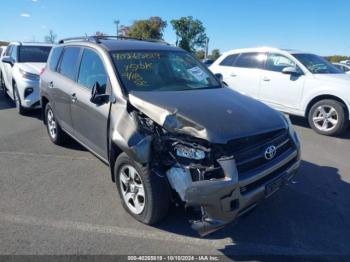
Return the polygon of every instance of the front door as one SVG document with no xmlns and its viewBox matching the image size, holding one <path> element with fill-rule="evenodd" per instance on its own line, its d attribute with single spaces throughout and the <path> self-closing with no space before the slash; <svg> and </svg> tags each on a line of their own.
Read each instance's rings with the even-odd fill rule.
<svg viewBox="0 0 350 262">
<path fill-rule="evenodd" d="M 83 52 L 77 81 L 78 85 L 75 92 L 75 100 L 72 104 L 71 109 L 72 119 L 76 138 L 91 150 L 107 161 L 108 157 L 107 146 L 108 119 L 110 106 L 110 103 L 101 104 L 101 105 L 90 102 L 91 96 L 91 90 L 97 82 L 101 88 L 106 90 L 110 90 L 110 86 L 104 64 L 100 56 L 93 49 L 86 48 Z"/>
<path fill-rule="evenodd" d="M 283 55 L 275 53 L 269 53 L 265 65 L 265 70 L 262 70 L 261 81 L 260 89 L 258 98 L 265 103 L 278 110 L 289 112 L 299 109 L 300 100 L 302 95 L 305 79 L 305 77 L 303 73 L 293 60 Z M 283 74 L 282 70 L 287 67 L 296 67 L 299 72 L 300 70 L 300 75 Z"/>
</svg>

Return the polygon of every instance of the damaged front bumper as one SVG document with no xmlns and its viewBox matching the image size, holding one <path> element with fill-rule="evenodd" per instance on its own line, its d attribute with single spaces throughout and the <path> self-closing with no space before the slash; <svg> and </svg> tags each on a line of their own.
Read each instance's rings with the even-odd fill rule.
<svg viewBox="0 0 350 262">
<path fill-rule="evenodd" d="M 227 158 L 219 159 L 218 161 L 224 173 L 224 178 L 220 179 L 193 181 L 191 179 L 189 171 L 182 167 L 172 167 L 167 173 L 168 179 L 172 187 L 179 195 L 185 203 L 187 207 L 201 207 L 202 219 L 191 221 L 193 227 L 202 237 L 221 228 L 243 214 L 255 207 L 260 201 L 269 196 L 290 180 L 296 172 L 300 164 L 300 158 L 299 149 L 290 149 L 271 161 L 267 165 L 259 167 L 252 172 L 241 175 L 237 171 L 235 158 Z"/>
</svg>

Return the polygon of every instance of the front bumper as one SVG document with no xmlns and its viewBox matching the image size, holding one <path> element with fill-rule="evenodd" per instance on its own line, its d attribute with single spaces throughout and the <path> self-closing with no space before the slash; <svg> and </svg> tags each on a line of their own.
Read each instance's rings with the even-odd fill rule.
<svg viewBox="0 0 350 262">
<path fill-rule="evenodd" d="M 39 81 L 31 80 L 22 78 L 18 80 L 16 80 L 16 82 L 17 86 L 21 100 L 21 102 L 22 106 L 26 108 L 35 109 L 40 108 L 40 102 L 39 85 Z M 27 88 L 32 88 L 33 92 L 25 97 L 25 92 Z"/>
<path fill-rule="evenodd" d="M 254 207 L 261 201 L 276 191 L 291 179 L 297 171 L 300 165 L 300 148 L 291 148 L 281 155 L 272 160 L 267 164 L 258 168 L 251 172 L 239 176 L 234 158 L 218 160 L 224 172 L 225 178 L 213 180 L 203 180 L 189 183 L 182 192 L 183 200 L 187 206 L 200 206 L 202 210 L 202 220 L 192 221 L 192 227 L 202 236 L 206 235 L 222 227 L 231 222 Z M 171 180 L 171 176 L 168 175 L 171 185 L 175 183 Z"/>
</svg>

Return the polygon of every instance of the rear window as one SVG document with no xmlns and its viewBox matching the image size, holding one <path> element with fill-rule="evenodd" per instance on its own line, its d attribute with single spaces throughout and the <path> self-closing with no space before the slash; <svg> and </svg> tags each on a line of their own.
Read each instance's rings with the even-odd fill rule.
<svg viewBox="0 0 350 262">
<path fill-rule="evenodd" d="M 236 67 L 251 68 L 257 68 L 262 69 L 264 66 L 265 58 L 265 54 L 263 53 L 242 53 L 237 60 L 235 65 Z"/>
<path fill-rule="evenodd" d="M 47 46 L 19 46 L 18 61 L 22 63 L 29 62 L 31 62 L 46 63 L 51 49 L 51 47 Z"/>
<path fill-rule="evenodd" d="M 67 77 L 73 80 L 77 79 L 76 78 L 77 72 L 77 66 L 81 48 L 77 47 L 68 47 L 66 48 L 65 48 L 58 72 Z"/>
<path fill-rule="evenodd" d="M 236 60 L 239 55 L 240 54 L 232 54 L 234 55 L 230 55 L 225 58 L 220 64 L 222 66 L 234 66 Z"/>
<path fill-rule="evenodd" d="M 63 49 L 62 47 L 57 47 L 53 49 L 51 55 L 50 54 L 49 66 L 50 70 L 55 71 L 56 71 L 58 63 L 59 60 Z"/>
</svg>

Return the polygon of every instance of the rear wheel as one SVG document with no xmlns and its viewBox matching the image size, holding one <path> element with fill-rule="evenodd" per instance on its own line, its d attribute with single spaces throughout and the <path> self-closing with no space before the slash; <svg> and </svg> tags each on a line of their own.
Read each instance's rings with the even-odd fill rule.
<svg viewBox="0 0 350 262">
<path fill-rule="evenodd" d="M 344 132 L 348 126 L 349 123 L 346 110 L 345 105 L 335 100 L 327 99 L 326 100 L 322 100 L 314 104 L 311 108 L 309 112 L 308 120 L 311 127 L 319 134 L 332 136 L 333 135 L 338 135 Z"/>
<path fill-rule="evenodd" d="M 166 215 L 168 211 L 170 203 L 170 192 L 165 177 L 161 177 L 150 171 L 147 166 L 143 166 L 129 158 L 124 152 L 116 159 L 114 174 L 117 188 L 122 201 L 123 206 L 129 214 L 133 216 L 136 220 L 149 225 L 155 224 L 163 219 Z"/>
<path fill-rule="evenodd" d="M 14 83 L 13 86 L 13 93 L 14 101 L 16 108 L 17 112 L 21 115 L 23 115 L 25 113 L 25 109 L 22 105 L 21 99 L 19 93 L 16 83 Z"/>
<path fill-rule="evenodd" d="M 51 107 L 50 103 L 47 103 L 45 110 L 45 117 L 47 129 L 50 139 L 54 144 L 61 145 L 65 143 L 67 139 L 67 135 L 61 128 L 57 122 L 55 116 Z"/>
</svg>

